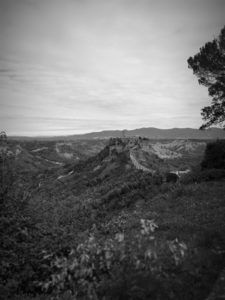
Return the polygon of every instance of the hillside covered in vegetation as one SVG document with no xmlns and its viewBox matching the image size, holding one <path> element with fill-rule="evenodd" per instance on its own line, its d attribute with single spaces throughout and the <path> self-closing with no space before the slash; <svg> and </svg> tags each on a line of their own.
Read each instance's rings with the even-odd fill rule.
<svg viewBox="0 0 225 300">
<path fill-rule="evenodd" d="M 1 184 L 0 197 L 1 213 L 0 218 L 2 243 L 0 253 L 2 258 L 0 271 L 2 298 L 7 299 L 27 300 L 74 299 L 194 299 L 199 300 L 207 298 L 225 264 L 225 197 L 224 140 L 218 142 L 174 140 L 153 141 L 145 138 L 115 138 L 108 141 L 65 142 L 37 142 L 29 141 L 21 143 L 13 141 L 1 145 Z M 170 180 L 172 174 L 177 174 L 174 180 Z"/>
</svg>

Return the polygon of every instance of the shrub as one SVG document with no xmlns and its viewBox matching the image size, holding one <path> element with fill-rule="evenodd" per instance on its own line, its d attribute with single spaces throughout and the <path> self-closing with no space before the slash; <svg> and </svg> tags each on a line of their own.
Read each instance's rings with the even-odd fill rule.
<svg viewBox="0 0 225 300">
<path fill-rule="evenodd" d="M 169 278 L 174 271 L 179 269 L 186 257 L 187 247 L 184 243 L 178 241 L 177 239 L 172 241 L 157 241 L 154 236 L 154 232 L 158 227 L 153 220 L 141 219 L 141 228 L 140 233 L 136 235 L 131 239 L 127 238 L 124 233 L 116 233 L 115 238 L 101 239 L 97 239 L 92 235 L 83 243 L 79 244 L 77 248 L 72 250 L 68 256 L 57 256 L 45 255 L 43 258 L 44 264 L 48 263 L 49 257 L 53 258 L 49 261 L 52 273 L 46 280 L 38 283 L 44 291 L 58 295 L 69 291 L 74 295 L 74 299 L 160 299 L 166 299 L 167 291 L 162 283 L 162 279 Z"/>
<path fill-rule="evenodd" d="M 32 280 L 34 273 L 33 267 L 36 263 L 35 256 L 35 246 L 32 244 L 35 239 L 38 243 L 38 236 L 35 232 L 35 226 L 27 211 L 27 196 L 25 192 L 17 193 L 14 189 L 14 193 L 9 189 L 4 189 L 0 194 L 0 223 L 1 241 L 0 254 L 1 258 L 0 269 L 0 287 L 2 291 L 2 295 L 6 297 L 10 294 L 14 293 L 25 287 L 29 289 L 30 280 Z"/>
<path fill-rule="evenodd" d="M 216 142 L 210 143 L 207 144 L 204 156 L 204 158 L 201 164 L 202 169 L 225 169 L 225 141 L 223 140 L 217 140 Z"/>
<path fill-rule="evenodd" d="M 221 169 L 202 169 L 204 170 L 195 171 L 185 175 L 181 180 L 182 183 L 186 184 L 195 183 L 199 183 L 205 181 L 221 180 L 221 179 L 225 178 L 225 170 Z"/>
</svg>

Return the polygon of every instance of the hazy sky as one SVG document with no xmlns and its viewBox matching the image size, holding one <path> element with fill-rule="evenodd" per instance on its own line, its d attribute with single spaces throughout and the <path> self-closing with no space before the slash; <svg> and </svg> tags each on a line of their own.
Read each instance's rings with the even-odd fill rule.
<svg viewBox="0 0 225 300">
<path fill-rule="evenodd" d="M 218 35 L 225 22 L 225 0 L 47 0 L 0 0 L 0 130 L 5 130 L 10 135 L 48 135 L 69 134 L 110 129 L 129 129 L 143 127 L 171 128 L 176 127 L 199 127 L 201 121 L 200 109 L 211 102 L 205 87 L 199 86 L 196 78 L 187 66 L 187 59 L 198 52 L 200 47 Z"/>
</svg>

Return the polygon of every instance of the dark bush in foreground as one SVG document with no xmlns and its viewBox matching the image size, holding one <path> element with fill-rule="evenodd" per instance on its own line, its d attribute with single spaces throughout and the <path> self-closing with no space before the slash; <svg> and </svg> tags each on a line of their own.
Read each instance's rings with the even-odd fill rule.
<svg viewBox="0 0 225 300">
<path fill-rule="evenodd" d="M 221 169 L 202 169 L 204 170 L 200 170 L 192 172 L 184 176 L 181 180 L 181 182 L 186 184 L 193 183 L 198 183 L 206 181 L 211 181 L 224 179 L 225 177 L 225 170 Z"/>
<path fill-rule="evenodd" d="M 201 164 L 202 169 L 225 169 L 225 141 L 223 140 L 217 140 L 217 141 L 212 143 L 208 143 L 206 147 L 204 158 Z"/>
</svg>

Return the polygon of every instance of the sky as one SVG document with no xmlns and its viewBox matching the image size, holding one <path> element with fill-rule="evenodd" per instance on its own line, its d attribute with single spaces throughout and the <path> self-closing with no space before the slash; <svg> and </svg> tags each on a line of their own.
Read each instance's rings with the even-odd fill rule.
<svg viewBox="0 0 225 300">
<path fill-rule="evenodd" d="M 207 88 L 199 85 L 197 79 L 187 65 L 187 59 L 196 54 L 203 45 L 217 36 L 225 23 L 225 0 L 219 0 L 18 0 L 0 0 L 0 130 L 6 131 L 8 135 L 53 135 L 76 134 L 95 131 L 118 129 L 131 129 L 145 127 L 167 128 L 182 127 L 198 128 L 202 123 L 200 112 L 203 107 L 210 104 Z"/>
</svg>

